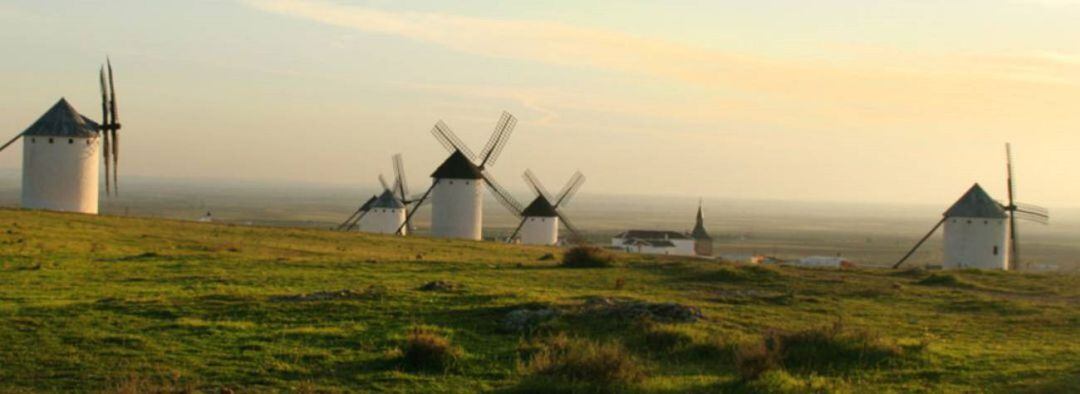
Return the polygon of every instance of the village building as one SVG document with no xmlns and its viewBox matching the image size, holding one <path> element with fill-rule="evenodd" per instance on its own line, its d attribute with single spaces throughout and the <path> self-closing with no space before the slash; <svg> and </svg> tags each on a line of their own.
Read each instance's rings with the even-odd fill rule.
<svg viewBox="0 0 1080 394">
<path fill-rule="evenodd" d="M 689 233 L 682 233 L 673 231 L 655 230 L 628 230 L 613 237 L 611 247 L 631 253 L 636 253 L 681 256 L 696 256 L 707 257 L 713 255 L 712 239 L 705 229 L 702 208 L 699 203 L 694 229 Z"/>
</svg>

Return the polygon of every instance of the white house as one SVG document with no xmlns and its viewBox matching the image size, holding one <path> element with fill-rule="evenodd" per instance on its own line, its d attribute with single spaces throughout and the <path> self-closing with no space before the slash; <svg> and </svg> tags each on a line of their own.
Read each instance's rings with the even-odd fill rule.
<svg viewBox="0 0 1080 394">
<path fill-rule="evenodd" d="M 699 204 L 693 231 L 689 233 L 681 233 L 672 231 L 652 230 L 628 230 L 612 238 L 612 247 L 626 252 L 652 254 L 682 256 L 713 256 L 712 239 L 705 229 L 702 208 Z"/>
<path fill-rule="evenodd" d="M 21 134 L 23 139 L 23 157 L 21 203 L 22 208 L 98 214 L 100 149 L 98 124 L 78 113 L 65 99 L 61 98 L 53 107 Z"/>
<path fill-rule="evenodd" d="M 644 230 L 628 230 L 612 238 L 612 247 L 633 253 L 638 253 L 683 256 L 695 256 L 695 241 L 690 235 L 672 231 Z"/>
<path fill-rule="evenodd" d="M 968 268 L 1005 270 L 1008 266 L 1008 216 L 1002 206 L 988 195 L 979 185 L 975 184 L 953 205 L 945 212 L 944 237 L 944 260 L 943 267 L 949 269 L 959 269 Z"/>
</svg>

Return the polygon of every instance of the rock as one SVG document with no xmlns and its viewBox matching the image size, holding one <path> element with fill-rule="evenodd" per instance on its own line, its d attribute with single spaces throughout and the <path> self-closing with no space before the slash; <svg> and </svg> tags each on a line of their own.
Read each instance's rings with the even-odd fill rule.
<svg viewBox="0 0 1080 394">
<path fill-rule="evenodd" d="M 324 291 L 306 294 L 279 296 L 274 296 L 270 298 L 271 301 L 280 302 L 303 302 L 322 301 L 352 299 L 380 299 L 385 297 L 388 292 L 384 286 L 378 285 L 372 285 L 360 291 L 348 289 L 333 291 Z"/>
<path fill-rule="evenodd" d="M 544 309 L 520 309 L 512 311 L 505 316 L 502 322 L 502 330 L 509 332 L 521 332 L 530 333 L 536 330 L 542 324 L 552 320 L 559 315 L 557 310 L 546 308 Z"/>
<path fill-rule="evenodd" d="M 600 317 L 633 320 L 639 320 L 643 319 L 671 323 L 693 323 L 704 317 L 699 307 L 683 305 L 675 302 L 651 303 L 637 300 L 607 297 L 595 297 L 586 300 L 584 307 L 584 313 Z"/>
<path fill-rule="evenodd" d="M 427 283 L 420 287 L 419 286 L 419 290 L 426 291 L 451 291 L 460 289 L 462 286 L 458 284 L 452 282 L 441 280 L 435 280 Z"/>
</svg>

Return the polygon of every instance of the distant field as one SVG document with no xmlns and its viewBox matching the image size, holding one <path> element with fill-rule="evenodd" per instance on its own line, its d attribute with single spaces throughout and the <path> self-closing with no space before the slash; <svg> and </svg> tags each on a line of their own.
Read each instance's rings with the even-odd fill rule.
<svg viewBox="0 0 1080 394">
<path fill-rule="evenodd" d="M 715 250 L 722 255 L 764 254 L 784 258 L 797 258 L 812 255 L 841 255 L 867 266 L 891 266 L 933 225 L 946 206 L 912 206 L 705 199 L 707 228 L 715 239 Z M 124 195 L 102 200 L 103 210 L 107 214 L 193 220 L 210 211 L 216 219 L 228 223 L 329 229 L 343 220 L 374 190 L 317 185 L 229 182 L 176 182 L 136 179 L 125 182 Z M 621 230 L 636 228 L 688 231 L 692 226 L 698 198 L 627 196 L 609 196 L 589 193 L 588 187 L 566 211 L 576 225 L 584 230 L 593 242 L 606 243 Z M 1080 211 L 1054 210 L 1050 227 L 1022 222 L 1023 260 L 1030 264 L 1051 264 L 1062 270 L 1080 270 Z M 485 202 L 485 237 L 494 238 L 508 235 L 517 224 L 494 199 Z M 911 265 L 939 264 L 942 258 L 940 232 L 909 260 Z M 18 188 L 0 186 L 0 206 L 17 206 Z M 416 222 L 422 234 L 427 228 L 429 207 L 418 213 Z M 18 185 L 17 179 L 0 178 L 0 185 Z M 516 194 L 523 201 L 529 196 L 523 191 Z"/>
<path fill-rule="evenodd" d="M 896 391 L 955 392 L 1065 392 L 1080 386 L 1080 283 L 1078 276 L 965 271 L 944 273 L 863 269 L 842 271 L 750 266 L 618 255 L 613 268 L 569 269 L 543 257 L 556 249 L 431 239 L 387 237 L 309 229 L 234 226 L 164 220 L 0 210 L 0 392 L 153 392 L 162 390 L 343 392 L 360 391 L 446 392 L 568 390 L 655 392 L 873 392 Z M 824 333 L 791 344 L 782 362 L 757 379 L 745 380 L 746 356 L 768 331 Z M 408 362 L 409 333 L 417 327 L 447 339 L 458 355 L 442 367 L 421 369 Z M 702 320 L 673 321 L 611 312 L 610 299 L 700 308 Z M 517 313 L 550 310 L 555 315 L 533 324 L 507 325 Z M 566 341 L 606 349 L 582 355 L 558 346 Z M 614 367 L 600 367 L 597 360 L 617 360 L 618 372 L 609 382 L 596 377 Z M 452 285 L 427 292 L 420 287 L 440 279 Z M 853 334 L 833 337 L 821 328 L 835 326 Z M 591 371 L 587 378 L 570 379 L 580 369 Z M 815 351 L 798 353 L 797 344 Z"/>
</svg>

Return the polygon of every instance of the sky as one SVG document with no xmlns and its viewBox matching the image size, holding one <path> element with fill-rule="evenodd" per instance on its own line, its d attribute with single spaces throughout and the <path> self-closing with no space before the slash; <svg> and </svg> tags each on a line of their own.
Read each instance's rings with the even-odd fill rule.
<svg viewBox="0 0 1080 394">
<path fill-rule="evenodd" d="M 976 181 L 997 198 L 1005 198 L 1004 143 L 1013 143 L 1020 200 L 1050 207 L 1080 207 L 1080 39 L 1080 0 L 971 0 L 549 1 L 323 1 L 275 0 L 199 1 L 98 1 L 8 0 L 0 4 L 0 90 L 0 133 L 18 134 L 62 96 L 88 117 L 100 118 L 96 74 L 106 55 L 114 61 L 122 129 L 121 176 L 375 185 L 378 173 L 392 174 L 390 155 L 402 152 L 412 189 L 422 190 L 430 173 L 447 155 L 428 130 L 441 118 L 474 150 L 482 148 L 503 109 L 520 119 L 501 158 L 491 170 L 501 183 L 528 199 L 520 173 L 530 167 L 550 189 L 557 189 L 579 168 L 588 178 L 582 193 L 653 194 L 733 198 L 948 205 Z M 16 148 L 0 152 L 0 169 L 19 169 L 22 153 Z"/>
</svg>

